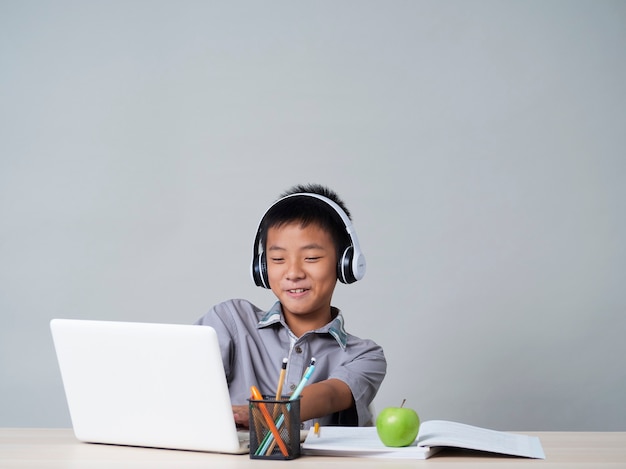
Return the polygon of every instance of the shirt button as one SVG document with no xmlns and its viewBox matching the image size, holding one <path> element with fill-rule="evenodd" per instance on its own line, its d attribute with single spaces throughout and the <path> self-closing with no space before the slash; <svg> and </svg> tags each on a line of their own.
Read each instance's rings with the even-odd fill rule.
<svg viewBox="0 0 626 469">
<path fill-rule="evenodd" d="M 290 386 L 290 388 L 293 392 L 295 390 L 297 386 L 295 386 L 297 385 L 292 383 Z"/>
<path fill-rule="evenodd" d="M 300 346 L 296 346 L 295 349 L 296 353 L 298 353 L 298 354 L 302 353 L 302 348 Z"/>
</svg>

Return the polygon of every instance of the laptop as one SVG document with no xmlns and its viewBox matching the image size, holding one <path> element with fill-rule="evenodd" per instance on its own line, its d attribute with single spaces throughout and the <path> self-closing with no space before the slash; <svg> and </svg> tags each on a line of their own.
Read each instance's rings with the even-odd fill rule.
<svg viewBox="0 0 626 469">
<path fill-rule="evenodd" d="M 249 453 L 249 432 L 237 432 L 234 420 L 216 332 L 210 326 L 65 319 L 52 319 L 50 326 L 74 432 L 77 439 L 84 442 L 240 454 Z"/>
</svg>

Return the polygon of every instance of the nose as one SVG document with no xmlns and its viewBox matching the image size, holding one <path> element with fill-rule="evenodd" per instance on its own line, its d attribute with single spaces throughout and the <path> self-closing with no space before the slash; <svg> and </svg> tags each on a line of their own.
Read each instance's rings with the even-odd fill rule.
<svg viewBox="0 0 626 469">
<path fill-rule="evenodd" d="M 291 260 L 293 261 L 289 261 L 286 271 L 286 279 L 292 281 L 304 278 L 305 274 L 300 262 L 296 260 Z"/>
</svg>

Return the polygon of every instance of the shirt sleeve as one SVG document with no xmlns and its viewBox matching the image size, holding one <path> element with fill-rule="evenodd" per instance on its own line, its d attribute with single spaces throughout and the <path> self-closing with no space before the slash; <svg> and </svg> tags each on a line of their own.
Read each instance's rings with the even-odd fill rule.
<svg viewBox="0 0 626 469">
<path fill-rule="evenodd" d="M 212 308 L 195 322 L 196 325 L 209 326 L 215 329 L 217 335 L 223 364 L 227 380 L 230 381 L 230 377 L 233 370 L 233 364 L 235 341 L 236 334 L 234 333 L 235 325 L 231 315 L 223 314 L 224 305 L 217 305 Z"/>
<path fill-rule="evenodd" d="M 387 363 L 382 348 L 372 341 L 360 339 L 353 343 L 349 343 L 348 347 L 354 356 L 350 361 L 337 367 L 330 373 L 329 378 L 335 378 L 344 382 L 350 387 L 355 403 L 359 426 L 373 425 L 370 406 L 386 374 Z"/>
</svg>

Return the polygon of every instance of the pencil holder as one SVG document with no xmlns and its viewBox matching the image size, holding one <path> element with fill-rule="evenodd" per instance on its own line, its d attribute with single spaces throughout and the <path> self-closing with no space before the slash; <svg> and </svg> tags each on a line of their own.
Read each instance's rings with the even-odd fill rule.
<svg viewBox="0 0 626 469">
<path fill-rule="evenodd" d="M 297 458 L 301 455 L 300 440 L 300 398 L 291 400 L 287 398 L 280 400 L 265 396 L 262 400 L 249 399 L 250 419 L 250 459 L 259 459 L 288 460 Z"/>
</svg>

